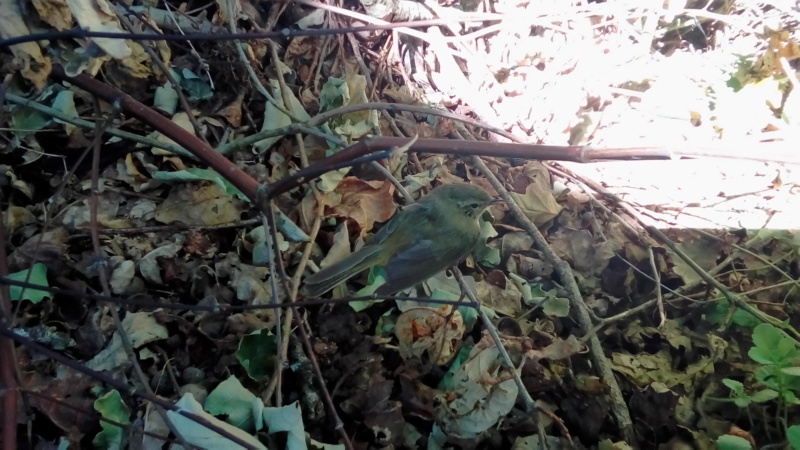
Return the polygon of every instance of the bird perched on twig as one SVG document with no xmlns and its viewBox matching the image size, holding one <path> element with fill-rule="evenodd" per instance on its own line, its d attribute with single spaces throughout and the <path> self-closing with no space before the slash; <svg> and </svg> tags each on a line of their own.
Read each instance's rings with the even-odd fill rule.
<svg viewBox="0 0 800 450">
<path fill-rule="evenodd" d="M 469 255 L 479 242 L 481 232 L 479 218 L 486 208 L 500 200 L 493 198 L 481 188 L 468 184 L 459 183 L 439 186 L 414 204 L 407 207 L 397 214 L 358 251 L 310 276 L 305 279 L 305 293 L 310 296 L 319 296 L 364 270 L 376 265 L 385 266 L 386 282 L 377 289 L 376 295 L 389 295 L 411 287 L 458 263 Z"/>
</svg>

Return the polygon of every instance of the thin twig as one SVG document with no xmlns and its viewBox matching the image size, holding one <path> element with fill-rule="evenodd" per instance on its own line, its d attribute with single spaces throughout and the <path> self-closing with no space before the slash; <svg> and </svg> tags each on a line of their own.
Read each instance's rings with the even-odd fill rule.
<svg viewBox="0 0 800 450">
<path fill-rule="evenodd" d="M 39 103 L 14 94 L 8 93 L 5 98 L 10 102 L 21 105 L 43 113 L 49 116 L 82 128 L 91 129 L 95 127 L 94 123 L 86 120 L 70 116 L 58 110 L 46 106 Z M 196 158 L 194 155 L 183 148 L 176 145 L 110 127 L 106 127 L 103 133 L 116 137 L 129 140 L 133 142 L 152 147 L 160 148 L 171 152 L 192 158 Z"/>
<path fill-rule="evenodd" d="M 531 236 L 535 244 L 553 266 L 567 290 L 572 308 L 576 315 L 581 332 L 585 335 L 593 329 L 592 322 L 568 263 L 560 259 L 547 243 L 543 236 L 532 222 L 527 217 L 499 180 L 478 157 L 473 157 L 474 164 L 487 178 L 493 187 L 500 195 L 507 204 L 514 218 L 521 224 L 523 229 Z M 599 340 L 596 335 L 589 338 L 588 342 L 592 359 L 598 372 L 608 386 L 612 412 L 626 442 L 632 444 L 636 442 L 632 419 L 619 386 Z"/>
<path fill-rule="evenodd" d="M 98 206 L 100 159 L 101 150 L 100 145 L 105 124 L 110 122 L 110 118 L 103 119 L 98 117 L 96 124 L 95 134 L 92 144 L 93 152 L 91 176 L 91 189 L 89 201 L 91 241 L 96 258 L 104 263 L 99 264 L 98 272 L 101 288 L 104 294 L 110 296 L 110 290 L 108 276 L 108 259 L 104 256 L 100 243 L 98 229 Z M 134 351 L 133 346 L 116 308 L 109 308 L 113 320 L 123 348 L 133 368 L 133 372 L 145 391 L 151 395 L 155 395 L 151 388 L 147 377 L 142 370 Z M 185 448 L 189 446 L 167 415 L 164 409 L 156 405 L 157 410 L 171 430 Z M 95 111 L 101 111 L 99 100 L 95 96 Z"/>
<path fill-rule="evenodd" d="M 274 107 L 284 114 L 291 118 L 296 122 L 303 122 L 299 118 L 289 111 L 281 104 L 265 89 L 253 68 L 242 47 L 243 44 L 236 40 L 234 42 L 238 55 L 244 66 L 253 84 L 260 94 L 266 98 Z M 227 2 L 228 7 L 227 11 L 229 27 L 234 34 L 236 27 L 233 8 L 234 2 Z"/>
<path fill-rule="evenodd" d="M 491 336 L 503 362 L 511 373 L 518 388 L 518 395 L 521 395 L 526 407 L 526 412 L 531 413 L 535 411 L 535 403 L 526 388 L 519 375 L 519 371 L 513 362 L 505 347 L 497 329 L 480 306 L 474 307 L 482 323 Z M 473 304 L 480 305 L 475 292 L 470 287 L 466 282 L 457 267 L 453 266 L 451 269 L 459 283 L 461 290 Z"/>
<path fill-rule="evenodd" d="M 215 89 L 213 79 L 209 71 L 209 66 L 202 57 L 197 51 L 191 41 L 187 41 L 191 51 L 190 53 L 196 58 L 199 64 L 202 69 L 206 74 L 206 78 L 210 85 L 212 91 L 216 90 Z M 180 34 L 185 34 L 179 22 L 175 17 L 171 7 L 168 2 L 164 2 L 164 6 L 168 13 L 168 16 L 172 21 Z M 130 11 L 133 11 L 132 7 Z"/>
</svg>

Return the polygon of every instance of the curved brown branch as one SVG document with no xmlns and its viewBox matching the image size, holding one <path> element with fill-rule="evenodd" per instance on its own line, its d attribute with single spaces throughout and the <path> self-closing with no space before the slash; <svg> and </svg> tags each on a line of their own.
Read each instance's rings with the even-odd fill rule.
<svg viewBox="0 0 800 450">
<path fill-rule="evenodd" d="M 258 182 L 248 175 L 213 148 L 165 117 L 121 91 L 84 74 L 73 77 L 67 75 L 61 66 L 54 65 L 52 73 L 55 78 L 68 82 L 80 88 L 97 96 L 105 101 L 119 106 L 125 113 L 137 118 L 170 138 L 178 144 L 188 150 L 228 180 L 249 198 L 254 198 Z"/>
</svg>

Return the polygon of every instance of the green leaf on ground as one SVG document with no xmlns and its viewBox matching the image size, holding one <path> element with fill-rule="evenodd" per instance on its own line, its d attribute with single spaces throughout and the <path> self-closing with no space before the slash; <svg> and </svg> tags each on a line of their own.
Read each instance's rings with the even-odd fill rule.
<svg viewBox="0 0 800 450">
<path fill-rule="evenodd" d="M 9 274 L 8 278 L 15 281 L 27 282 L 45 287 L 49 287 L 47 279 L 47 269 L 45 265 L 41 263 L 36 263 L 31 269 Z M 18 286 L 10 286 L 10 296 L 12 301 L 25 300 L 29 300 L 35 304 L 50 296 L 50 292 L 31 288 L 25 288 Z"/>
</svg>

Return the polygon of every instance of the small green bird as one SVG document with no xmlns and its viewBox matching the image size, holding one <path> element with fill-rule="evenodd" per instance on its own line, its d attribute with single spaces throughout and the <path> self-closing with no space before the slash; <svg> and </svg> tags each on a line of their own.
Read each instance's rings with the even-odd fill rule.
<svg viewBox="0 0 800 450">
<path fill-rule="evenodd" d="M 479 242 L 481 232 L 479 218 L 486 208 L 500 200 L 492 198 L 482 189 L 472 185 L 459 183 L 439 186 L 416 203 L 405 208 L 396 215 L 358 251 L 305 279 L 305 290 L 308 296 L 317 297 L 364 270 L 376 265 L 384 266 L 387 279 L 375 292 L 379 295 L 388 295 L 411 287 L 458 263 L 469 255 Z"/>
</svg>

